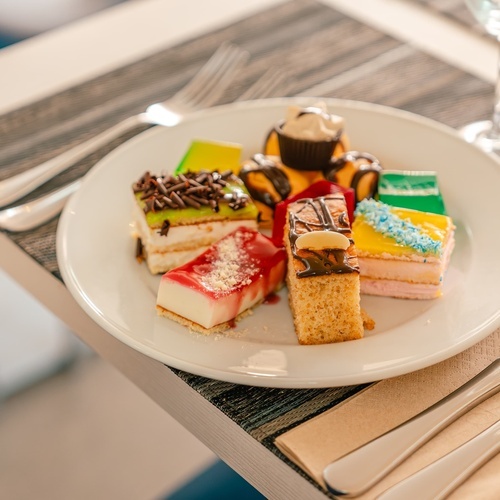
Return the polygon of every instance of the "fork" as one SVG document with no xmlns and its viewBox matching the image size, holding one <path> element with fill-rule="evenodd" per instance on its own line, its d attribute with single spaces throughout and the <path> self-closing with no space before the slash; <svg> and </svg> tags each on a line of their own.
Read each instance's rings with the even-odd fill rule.
<svg viewBox="0 0 500 500">
<path fill-rule="evenodd" d="M 21 205 L 5 209 L 0 212 L 0 229 L 4 229 L 12 232 L 20 232 L 33 229 L 45 223 L 60 213 L 69 197 L 76 192 L 82 183 L 81 178 L 67 185 L 57 189 L 51 192 L 46 195 Z M 238 101 L 249 100 L 280 95 L 285 95 L 286 89 L 290 88 L 293 82 L 289 76 L 284 72 L 271 69 L 265 73 L 236 100 Z"/>
<path fill-rule="evenodd" d="M 16 201 L 87 156 L 113 140 L 143 124 L 158 125 L 169 127 L 177 125 L 185 115 L 194 111 L 208 107 L 216 102 L 231 83 L 238 71 L 249 58 L 249 53 L 230 43 L 223 43 L 187 85 L 169 99 L 163 102 L 150 105 L 145 112 L 130 117 L 88 140 L 43 163 L 20 174 L 11 177 L 0 182 L 0 206 L 4 206 Z"/>
<path fill-rule="evenodd" d="M 29 230 L 38 227 L 56 216 L 63 208 L 68 198 L 78 189 L 81 184 L 81 180 L 77 180 L 44 196 L 27 203 L 0 211 L 0 228 L 13 232 L 20 232 Z"/>
</svg>

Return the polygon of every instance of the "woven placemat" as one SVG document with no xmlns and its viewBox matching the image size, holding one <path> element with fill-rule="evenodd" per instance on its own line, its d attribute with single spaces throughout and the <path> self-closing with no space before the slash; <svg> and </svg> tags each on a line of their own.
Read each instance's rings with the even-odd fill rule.
<svg viewBox="0 0 500 500">
<path fill-rule="evenodd" d="M 0 179 L 32 167 L 132 114 L 142 111 L 148 104 L 166 99 L 183 86 L 224 40 L 230 40 L 251 52 L 251 59 L 220 103 L 231 102 L 270 67 L 281 67 L 291 75 L 292 82 L 288 95 L 300 94 L 360 100 L 393 106 L 429 117 L 454 127 L 489 116 L 493 91 L 492 86 L 313 0 L 295 0 L 161 52 L 51 97 L 0 117 Z M 340 388 L 299 390 L 250 387 L 212 380 L 175 370 L 175 373 L 261 443 L 286 461 L 272 442 L 279 434 L 335 405 L 360 390 L 362 386 Z M 57 223 L 56 219 L 33 231 L 19 234 L 7 234 L 10 239 L 57 278 L 61 278 L 56 258 L 55 241 Z M 37 190 L 23 201 L 36 197 L 84 174 L 104 155 L 127 136 L 86 159 Z"/>
</svg>

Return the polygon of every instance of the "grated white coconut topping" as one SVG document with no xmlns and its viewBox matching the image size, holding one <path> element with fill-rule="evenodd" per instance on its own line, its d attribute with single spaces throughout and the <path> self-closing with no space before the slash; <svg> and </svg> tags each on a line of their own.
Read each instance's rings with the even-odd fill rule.
<svg viewBox="0 0 500 500">
<path fill-rule="evenodd" d="M 211 264 L 211 270 L 203 277 L 202 282 L 205 287 L 210 289 L 215 292 L 224 293 L 238 287 L 247 286 L 252 283 L 251 277 L 257 272 L 257 268 L 245 249 L 245 243 L 249 236 L 236 231 L 232 236 L 223 239 L 216 244 L 214 248 L 214 258 Z"/>
</svg>

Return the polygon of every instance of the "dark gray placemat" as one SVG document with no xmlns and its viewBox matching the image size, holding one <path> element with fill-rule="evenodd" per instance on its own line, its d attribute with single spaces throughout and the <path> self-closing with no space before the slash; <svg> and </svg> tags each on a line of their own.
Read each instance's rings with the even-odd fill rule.
<svg viewBox="0 0 500 500">
<path fill-rule="evenodd" d="M 220 103 L 230 102 L 270 67 L 282 67 L 291 74 L 293 81 L 289 94 L 312 94 L 310 89 L 317 85 L 318 95 L 367 101 L 393 106 L 421 114 L 455 127 L 489 116 L 492 97 L 492 86 L 319 3 L 312 0 L 295 0 L 154 55 L 46 99 L 0 117 L 0 179 L 30 168 L 131 114 L 140 112 L 150 103 L 163 100 L 183 86 L 223 40 L 230 40 L 248 49 L 253 57 Z M 335 405 L 363 387 L 297 390 L 249 387 L 212 380 L 176 370 L 177 375 L 264 445 L 284 459 L 272 442 L 277 435 Z M 47 224 L 27 233 L 7 235 L 13 241 L 57 278 L 61 279 L 55 252 L 56 219 Z M 40 188 L 26 199 L 35 197 L 84 174 L 108 151 L 110 146 L 93 155 Z"/>
</svg>

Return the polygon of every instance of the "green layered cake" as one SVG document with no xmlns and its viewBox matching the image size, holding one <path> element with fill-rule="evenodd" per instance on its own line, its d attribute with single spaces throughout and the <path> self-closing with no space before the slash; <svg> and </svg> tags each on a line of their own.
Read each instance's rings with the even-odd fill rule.
<svg viewBox="0 0 500 500">
<path fill-rule="evenodd" d="M 388 205 L 444 215 L 446 215 L 446 211 L 442 196 L 439 187 L 436 173 L 432 171 L 408 171 L 384 170 L 379 173 L 378 190 L 379 200 Z"/>
<path fill-rule="evenodd" d="M 171 175 L 153 175 L 147 172 L 132 186 L 135 200 L 134 207 L 134 216 L 135 236 L 137 240 L 137 256 L 139 260 L 146 260 L 149 270 L 154 274 L 163 273 L 186 262 L 199 255 L 214 243 L 241 226 L 257 230 L 258 211 L 241 180 L 230 171 L 203 171 L 189 172 L 175 176 Z"/>
</svg>

